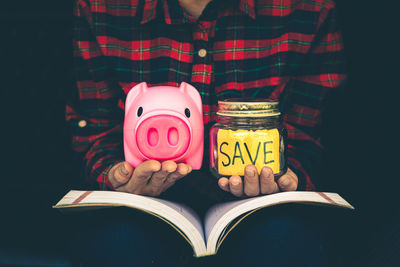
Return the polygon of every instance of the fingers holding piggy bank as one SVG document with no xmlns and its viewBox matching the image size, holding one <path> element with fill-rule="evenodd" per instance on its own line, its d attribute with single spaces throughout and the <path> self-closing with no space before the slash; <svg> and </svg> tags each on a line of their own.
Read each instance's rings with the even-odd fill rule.
<svg viewBox="0 0 400 267">
<path fill-rule="evenodd" d="M 190 173 L 192 169 L 191 166 L 183 163 L 178 163 L 168 160 L 161 163 L 155 160 L 148 160 L 138 165 L 135 169 L 127 162 L 121 162 L 113 166 L 110 170 L 108 176 L 109 181 L 116 191 L 127 192 L 140 195 L 158 196 L 159 195 L 173 185 L 177 181 Z"/>
<path fill-rule="evenodd" d="M 124 136 L 124 145 L 125 159 L 135 168 L 142 162 L 150 160 L 155 160 L 159 162 L 170 161 L 177 163 L 183 163 L 192 166 L 193 169 L 200 169 L 202 163 L 203 155 L 204 129 L 201 98 L 197 90 L 192 86 L 186 83 L 182 82 L 179 88 L 170 86 L 161 86 L 149 87 L 143 82 L 132 88 L 128 94 L 125 105 Z"/>
</svg>

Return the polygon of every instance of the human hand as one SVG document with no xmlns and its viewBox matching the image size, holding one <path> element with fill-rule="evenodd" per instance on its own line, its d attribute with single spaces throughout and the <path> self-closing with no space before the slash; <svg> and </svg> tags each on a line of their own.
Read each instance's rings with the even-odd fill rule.
<svg viewBox="0 0 400 267">
<path fill-rule="evenodd" d="M 245 168 L 245 173 L 243 181 L 240 176 L 234 175 L 229 178 L 223 177 L 218 180 L 218 184 L 221 189 L 225 191 L 230 192 L 234 195 L 238 197 L 252 196 L 256 196 L 260 194 L 271 194 L 276 193 L 282 191 L 293 191 L 297 189 L 298 183 L 298 178 L 296 174 L 290 169 L 275 182 L 273 173 L 272 169 L 266 166 L 262 168 L 260 175 L 258 175 L 257 168 L 253 165 L 247 165 Z"/>
<path fill-rule="evenodd" d="M 165 161 L 161 163 L 155 160 L 148 160 L 138 165 L 135 169 L 127 162 L 121 162 L 113 166 L 109 172 L 108 177 L 109 181 L 116 191 L 126 192 L 140 195 L 157 196 L 159 195 L 173 185 L 177 181 L 192 171 L 192 166 L 182 163 L 176 163 L 172 161 Z"/>
</svg>

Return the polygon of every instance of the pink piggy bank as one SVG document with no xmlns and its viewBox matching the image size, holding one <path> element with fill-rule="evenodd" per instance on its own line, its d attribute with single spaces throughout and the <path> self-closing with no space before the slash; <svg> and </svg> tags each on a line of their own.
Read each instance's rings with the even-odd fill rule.
<svg viewBox="0 0 400 267">
<path fill-rule="evenodd" d="M 182 82 L 180 87 L 162 86 L 149 87 L 144 82 L 137 85 L 130 90 L 127 96 L 125 104 L 124 137 L 124 146 L 125 160 L 135 167 L 145 160 L 154 159 L 159 161 L 172 160 L 176 162 L 189 164 L 194 169 L 200 169 L 202 164 L 204 145 L 204 129 L 201 97 L 196 89 L 192 86 L 186 83 Z"/>
</svg>

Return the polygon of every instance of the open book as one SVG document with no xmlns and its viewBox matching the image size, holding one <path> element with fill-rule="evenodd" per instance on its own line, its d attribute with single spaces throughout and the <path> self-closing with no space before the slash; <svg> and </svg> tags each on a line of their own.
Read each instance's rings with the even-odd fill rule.
<svg viewBox="0 0 400 267">
<path fill-rule="evenodd" d="M 183 236 L 187 240 L 194 250 L 194 255 L 198 257 L 215 254 L 223 241 L 230 231 L 241 221 L 247 216 L 259 209 L 270 206 L 292 202 L 334 206 L 351 209 L 355 208 L 336 193 L 308 192 L 299 191 L 289 192 L 284 192 L 223 203 L 212 206 L 207 212 L 203 221 L 199 217 L 190 207 L 179 203 L 164 200 L 156 198 L 120 192 L 110 191 L 81 191 L 71 190 L 53 207 L 65 211 L 95 209 L 105 207 L 115 207 L 124 206 L 140 210 L 153 215 L 163 220 L 169 224 Z"/>
</svg>

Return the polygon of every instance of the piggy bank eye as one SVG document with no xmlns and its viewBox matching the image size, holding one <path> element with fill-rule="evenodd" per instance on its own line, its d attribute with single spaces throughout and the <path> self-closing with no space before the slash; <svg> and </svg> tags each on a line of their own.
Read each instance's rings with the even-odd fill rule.
<svg viewBox="0 0 400 267">
<path fill-rule="evenodd" d="M 185 114 L 187 118 L 189 118 L 191 114 L 189 109 L 187 107 L 185 110 Z"/>
<path fill-rule="evenodd" d="M 143 108 L 141 107 L 139 107 L 137 111 L 137 116 L 140 117 L 141 116 L 143 112 Z"/>
</svg>

